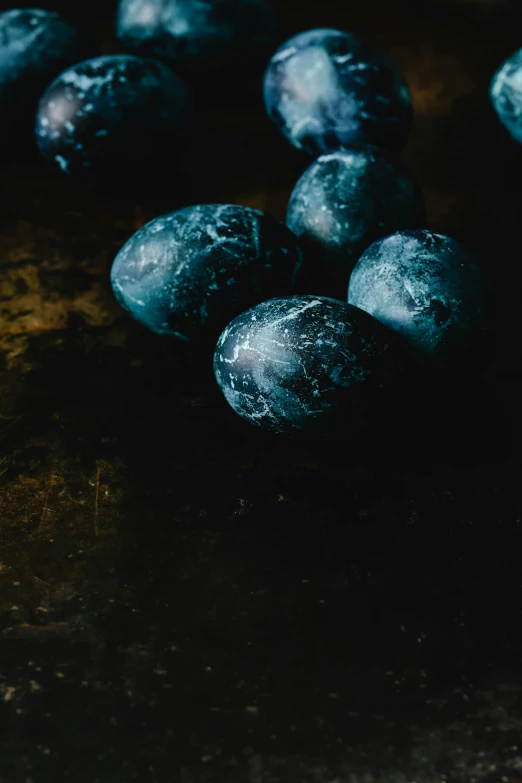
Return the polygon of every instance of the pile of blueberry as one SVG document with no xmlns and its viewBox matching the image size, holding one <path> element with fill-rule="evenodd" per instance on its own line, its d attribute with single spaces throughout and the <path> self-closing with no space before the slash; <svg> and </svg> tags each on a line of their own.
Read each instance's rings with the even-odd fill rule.
<svg viewBox="0 0 522 783">
<path fill-rule="evenodd" d="M 401 343 L 420 358 L 438 362 L 467 349 L 486 329 L 485 283 L 469 252 L 453 239 L 423 229 L 423 196 L 413 176 L 398 157 L 412 127 L 413 111 L 405 80 L 393 64 L 369 44 L 348 33 L 332 29 L 316 29 L 296 35 L 279 47 L 268 61 L 263 86 L 266 111 L 289 143 L 314 158 L 295 186 L 288 204 L 286 224 L 247 206 L 216 204 L 189 206 L 155 218 L 132 235 L 113 261 L 111 283 L 119 303 L 149 330 L 197 345 L 215 339 L 214 374 L 227 401 L 238 414 L 258 426 L 283 434 L 339 432 L 354 417 L 365 400 L 393 379 L 400 364 Z M 277 23 L 263 0 L 119 0 L 116 34 L 129 53 L 77 60 L 89 44 L 56 13 L 34 9 L 13 10 L 0 14 L 0 102 L 3 112 L 3 132 L 15 132 L 21 117 L 36 111 L 35 136 L 40 153 L 68 177 L 95 171 L 110 161 L 131 159 L 162 139 L 171 144 L 190 116 L 190 92 L 181 76 L 195 63 L 241 62 L 272 44 Z M 491 84 L 491 100 L 501 120 L 515 139 L 522 142 L 522 50 L 500 67 Z M 318 276 L 343 281 L 342 299 L 295 292 L 301 272 L 312 267 Z"/>
</svg>

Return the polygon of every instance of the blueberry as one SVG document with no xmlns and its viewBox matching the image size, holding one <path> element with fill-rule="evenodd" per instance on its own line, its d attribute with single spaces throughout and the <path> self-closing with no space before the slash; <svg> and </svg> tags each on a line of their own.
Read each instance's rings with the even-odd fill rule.
<svg viewBox="0 0 522 783">
<path fill-rule="evenodd" d="M 215 340 L 227 323 L 240 312 L 265 298 L 288 293 L 301 262 L 301 253 L 296 239 L 286 227 L 270 216 L 248 207 L 222 204 L 187 207 L 155 219 L 136 232 L 121 249 L 112 266 L 111 281 L 117 299 L 136 319 L 156 333 L 171 335 L 185 341 Z"/>
<path fill-rule="evenodd" d="M 125 46 L 133 50 L 169 60 L 177 65 L 200 61 L 204 62 L 237 61 L 245 57 L 250 58 L 255 51 L 273 43 L 274 15 L 269 5 L 263 0 L 169 0 L 120 0 L 117 15 L 117 35 Z"/>
<path fill-rule="evenodd" d="M 522 48 L 503 63 L 492 79 L 490 87 L 490 98 L 501 123 L 503 124 L 515 141 L 522 143 Z"/>
<path fill-rule="evenodd" d="M 278 126 L 290 144 L 315 156 L 325 152 L 361 144 L 370 144 L 396 150 L 403 146 L 411 129 L 412 119 L 412 104 L 406 83 L 397 68 L 383 55 L 367 43 L 350 34 L 334 29 L 315 29 L 294 36 L 278 49 L 269 63 L 264 80 L 264 97 L 268 115 Z"/>
<path fill-rule="evenodd" d="M 154 60 L 128 55 L 110 55 L 84 61 L 65 71 L 50 85 L 40 100 L 36 123 L 36 137 L 38 146 L 43 156 L 51 160 L 66 174 L 101 174 L 119 166 L 128 169 L 142 164 L 155 155 L 167 138 L 171 147 L 175 147 L 175 134 L 183 127 L 187 117 L 188 95 L 183 81 L 166 66 Z"/>
<path fill-rule="evenodd" d="M 367 249 L 354 268 L 349 284 L 348 302 L 369 313 L 390 329 L 401 335 L 420 353 L 432 359 L 444 359 L 451 353 L 464 349 L 485 329 L 485 300 L 482 274 L 470 253 L 454 239 L 427 231 L 402 231 L 380 240 Z"/>
<path fill-rule="evenodd" d="M 392 378 L 399 364 L 398 355 L 387 331 L 374 319 L 362 311 L 338 300 L 311 296 L 292 296 L 263 302 L 234 319 L 219 337 L 214 358 L 214 369 L 217 382 L 230 406 L 242 417 L 251 423 L 276 433 L 295 435 L 329 436 L 347 432 L 360 415 L 364 407 L 376 390 Z"/>
<path fill-rule="evenodd" d="M 290 197 L 286 221 L 288 226 L 302 241 L 304 249 L 308 251 L 311 262 L 315 257 L 326 266 L 326 270 L 335 273 L 335 267 L 344 275 L 343 287 L 358 257 L 373 241 L 396 230 L 422 225 L 423 207 L 422 195 L 411 174 L 402 162 L 390 153 L 369 146 L 327 154 L 320 157 L 306 170 L 297 183 Z"/>
<path fill-rule="evenodd" d="M 26 8 L 10 10 L 0 14 L 0 107 L 2 114 L 2 135 L 8 135 L 10 131 L 18 131 L 21 122 L 27 120 L 30 128 L 33 124 L 39 96 L 46 86 L 65 68 L 87 54 L 85 48 L 87 44 L 74 28 L 62 20 L 58 13 L 37 9 Z"/>
</svg>

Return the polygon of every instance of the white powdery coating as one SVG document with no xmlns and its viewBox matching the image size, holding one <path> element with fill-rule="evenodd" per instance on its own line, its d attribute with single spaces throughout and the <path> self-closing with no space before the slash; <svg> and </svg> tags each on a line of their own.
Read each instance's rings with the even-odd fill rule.
<svg viewBox="0 0 522 783">
<path fill-rule="evenodd" d="M 507 60 L 503 64 L 493 77 L 490 88 L 490 97 L 495 110 L 501 122 L 516 141 L 522 144 L 522 48 Z"/>
<path fill-rule="evenodd" d="M 483 328 L 484 308 L 481 273 L 468 252 L 453 239 L 427 231 L 400 232 L 375 243 L 365 252 L 355 266 L 350 279 L 348 294 L 349 303 L 366 311 L 386 326 L 402 335 L 425 354 L 437 354 L 463 343 L 476 332 Z"/>
<path fill-rule="evenodd" d="M 290 197 L 287 213 L 287 225 L 297 236 L 310 243 L 325 259 L 350 270 L 362 250 L 378 238 L 396 230 L 415 226 L 422 211 L 422 197 L 414 180 L 404 165 L 384 152 L 368 146 L 351 151 L 343 150 L 320 156 L 304 173 L 298 181 Z"/>
<path fill-rule="evenodd" d="M 119 8 L 117 25 L 118 35 L 122 36 L 130 34 L 134 37 L 145 41 L 161 31 L 175 38 L 189 38 L 211 32 L 210 17 L 212 6 L 203 0 L 190 0 L 190 2 L 165 2 L 165 0 L 121 0 Z"/>
<path fill-rule="evenodd" d="M 30 9 L 16 9 L 0 13 L 0 78 L 0 82 L 15 84 L 19 78 L 33 74 L 38 78 L 52 70 L 62 62 L 65 53 L 70 53 L 78 42 L 76 30 L 63 21 L 57 12 L 28 8 Z"/>
<path fill-rule="evenodd" d="M 197 56 L 207 57 L 220 52 L 227 53 L 230 48 L 255 45 L 270 37 L 273 19 L 264 0 L 233 0 L 217 3 L 206 0 L 119 0 L 116 28 L 118 37 L 132 47 L 138 48 L 148 45 L 157 54 L 174 59 Z M 249 30 L 244 29 L 244 20 L 253 15 Z"/>
<path fill-rule="evenodd" d="M 276 279 L 277 285 L 290 288 L 302 259 L 297 242 L 290 232 L 273 218 L 253 208 L 224 204 L 208 204 L 184 208 L 153 220 L 133 235 L 116 257 L 111 272 L 112 285 L 122 305 L 153 331 L 178 336 L 186 331 L 196 332 L 218 319 L 220 328 L 237 313 L 268 295 Z M 238 306 L 246 300 L 245 308 Z"/>
<path fill-rule="evenodd" d="M 379 376 L 379 363 L 388 349 L 386 342 L 361 312 L 339 301 L 322 297 L 296 296 L 264 302 L 236 318 L 223 332 L 216 347 L 214 366 L 217 381 L 227 401 L 238 414 L 250 422 L 279 433 L 311 429 L 341 401 L 341 413 L 349 421 L 352 393 L 375 373 Z"/>
<path fill-rule="evenodd" d="M 349 243 L 357 244 L 365 234 L 366 226 L 360 218 L 360 209 L 350 209 L 350 205 L 362 202 L 359 196 L 360 187 L 359 183 L 364 177 L 372 159 L 360 153 L 339 152 L 326 154 L 318 158 L 301 177 L 293 192 L 289 203 L 287 224 L 298 236 L 303 235 L 311 237 L 325 247 L 337 248 L 341 245 L 347 246 L 349 236 Z M 328 172 L 327 164 L 332 162 L 339 164 Z"/>
<path fill-rule="evenodd" d="M 289 142 L 298 148 L 307 149 L 315 154 L 332 149 L 334 138 L 336 147 L 370 141 L 364 124 L 367 120 L 381 127 L 392 126 L 405 121 L 411 108 L 411 101 L 406 84 L 394 66 L 379 54 L 351 35 L 332 29 L 319 29 L 296 35 L 280 47 L 270 61 L 264 80 L 264 97 L 268 114 L 280 127 Z M 381 81 L 387 85 L 382 93 L 376 91 L 382 73 L 388 74 Z M 391 107 L 383 112 L 383 105 Z"/>
<path fill-rule="evenodd" d="M 301 147 L 301 138 L 311 134 L 320 135 L 323 131 L 324 119 L 318 109 L 319 105 L 327 115 L 327 119 L 333 130 L 345 133 L 356 133 L 358 124 L 356 117 L 361 105 L 347 92 L 337 104 L 335 114 L 328 112 L 328 107 L 334 107 L 342 89 L 333 63 L 324 47 L 315 46 L 297 52 L 294 46 L 283 51 L 286 61 L 285 75 L 281 85 L 281 98 L 280 109 L 286 120 L 286 128 L 289 138 L 293 139 L 296 146 Z M 275 62 L 282 62 L 281 57 Z"/>
<path fill-rule="evenodd" d="M 51 18 L 55 21 L 59 19 L 58 14 L 42 11 L 34 11 L 35 24 L 29 30 L 25 28 L 22 35 L 16 35 L 14 31 L 9 28 L 16 23 L 19 13 L 17 9 L 0 14 L 0 30 L 7 39 L 0 48 L 0 67 L 3 71 L 4 67 L 15 68 L 23 67 L 23 63 L 17 62 L 18 57 L 28 54 L 33 59 L 40 54 L 35 48 L 37 43 L 46 33 L 46 28 Z"/>
<path fill-rule="evenodd" d="M 99 143 L 99 139 L 117 133 L 123 134 L 137 123 L 146 126 L 149 122 L 151 133 L 155 128 L 176 130 L 187 107 L 187 93 L 184 83 L 169 69 L 160 63 L 131 55 L 108 55 L 84 61 L 66 70 L 47 88 L 40 101 L 35 130 L 38 143 L 43 154 L 54 159 L 65 173 L 70 171 L 72 164 L 86 169 L 91 165 L 90 152 Z M 154 96 L 154 103 L 150 105 L 150 96 Z"/>
<path fill-rule="evenodd" d="M 150 35 L 155 26 L 159 24 L 162 20 L 162 5 L 155 0 L 128 0 L 124 3 L 120 3 L 118 18 L 118 30 L 126 18 L 134 20 L 134 34 L 144 37 Z"/>
</svg>

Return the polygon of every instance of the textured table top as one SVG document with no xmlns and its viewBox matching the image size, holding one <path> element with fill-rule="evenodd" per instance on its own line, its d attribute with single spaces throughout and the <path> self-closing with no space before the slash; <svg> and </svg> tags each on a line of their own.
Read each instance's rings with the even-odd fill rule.
<svg viewBox="0 0 522 783">
<path fill-rule="evenodd" d="M 116 251 L 140 224 L 185 202 L 227 201 L 260 207 L 283 219 L 290 189 L 306 163 L 284 143 L 259 109 L 256 89 L 201 110 L 189 191 L 178 187 L 175 172 L 161 172 L 163 187 L 137 198 L 91 198 L 46 171 L 31 157 L 1 164 L 0 295 L 0 780 L 4 783 L 52 781 L 178 781 L 182 783 L 344 783 L 355 781 L 514 783 L 522 778 L 521 521 L 518 448 L 521 381 L 519 280 L 522 153 L 506 138 L 487 101 L 488 80 L 500 62 L 522 44 L 522 12 L 515 2 L 445 1 L 332 3 L 285 6 L 289 33 L 313 26 L 338 26 L 365 35 L 388 51 L 406 74 L 416 109 L 415 130 L 404 153 L 426 193 L 429 228 L 455 236 L 475 250 L 496 297 L 496 345 L 462 370 L 414 378 L 406 396 L 398 395 L 373 429 L 340 449 L 275 440 L 250 429 L 228 411 L 212 383 L 207 359 L 147 333 L 120 311 L 109 289 L 109 268 Z M 99 37 L 105 51 L 117 50 L 110 36 L 112 6 L 97 14 L 79 1 L 77 13 Z"/>
</svg>

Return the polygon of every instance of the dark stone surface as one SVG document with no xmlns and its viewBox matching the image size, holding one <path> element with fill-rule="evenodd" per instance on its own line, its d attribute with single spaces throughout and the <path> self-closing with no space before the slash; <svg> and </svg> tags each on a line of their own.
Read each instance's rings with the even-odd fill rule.
<svg viewBox="0 0 522 783">
<path fill-rule="evenodd" d="M 403 147 L 411 130 L 412 118 L 411 98 L 404 78 L 390 60 L 368 43 L 347 32 L 320 28 L 301 33 L 282 44 L 270 60 L 264 79 L 264 98 L 268 115 L 278 126 L 289 143 L 316 156 L 323 153 L 360 144 L 369 144 L 395 150 Z"/>
<path fill-rule="evenodd" d="M 24 125 L 29 127 L 36 112 L 38 100 L 43 90 L 62 70 L 88 55 L 89 42 L 85 36 L 61 18 L 58 13 L 35 8 L 18 8 L 0 13 L 0 109 L 2 120 L 0 127 L 0 142 L 13 144 L 18 134 L 23 133 L 26 138 L 30 133 L 25 131 Z"/>
<path fill-rule="evenodd" d="M 345 436 L 360 420 L 363 408 L 375 392 L 397 375 L 400 363 L 400 354 L 389 334 L 377 321 L 360 310 L 335 299 L 310 296 L 292 296 L 268 300 L 241 314 L 230 323 L 219 338 L 214 358 L 214 370 L 219 387 L 233 410 L 252 424 L 279 434 L 294 435 L 304 433 L 318 437 Z"/>
<path fill-rule="evenodd" d="M 323 286 L 329 283 L 330 278 L 338 278 L 342 287 L 339 297 L 344 299 L 349 276 L 358 258 L 374 241 L 399 229 L 421 227 L 424 219 L 423 198 L 417 182 L 402 161 L 386 151 L 373 147 L 366 146 L 322 155 L 302 174 L 291 194 L 287 210 L 286 223 L 301 241 L 305 254 L 304 268 L 314 279 L 313 285 Z"/>
<path fill-rule="evenodd" d="M 371 245 L 360 258 L 351 274 L 348 291 L 348 302 L 366 311 L 406 340 L 418 351 L 431 359 L 438 360 L 465 350 L 485 333 L 487 324 L 486 287 L 484 278 L 472 255 L 462 245 L 451 238 L 427 231 L 402 231 L 378 241 Z"/>
<path fill-rule="evenodd" d="M 212 69 L 225 63 L 231 63 L 237 66 L 252 59 L 259 52 L 268 51 L 277 41 L 277 23 L 273 8 L 267 0 L 181 0 L 120 0 L 118 6 L 116 32 L 123 45 L 130 50 L 167 60 L 180 67 L 199 70 L 203 67 Z"/>
<path fill-rule="evenodd" d="M 112 287 L 118 300 L 137 320 L 156 333 L 170 335 L 184 341 L 215 341 L 231 319 L 253 305 L 278 295 L 286 295 L 291 292 L 302 261 L 302 254 L 295 236 L 281 223 L 274 218 L 251 208 L 225 204 L 207 205 L 193 206 L 156 218 L 132 236 L 118 254 L 111 268 Z"/>
<path fill-rule="evenodd" d="M 180 207 L 175 175 L 164 166 L 165 195 L 147 189 L 139 198 L 90 198 L 58 173 L 32 163 L 1 165 L 0 282 L 0 775 L 5 783 L 130 783 L 333 783 L 431 783 L 439 781 L 498 783 L 520 781 L 522 701 L 520 611 L 522 381 L 519 266 L 522 163 L 519 145 L 507 143 L 488 99 L 492 73 L 520 44 L 521 4 L 419 0 L 281 5 L 290 34 L 321 25 L 346 28 L 379 44 L 398 63 L 411 89 L 417 119 L 404 156 L 426 192 L 428 229 L 457 238 L 477 256 L 495 300 L 495 343 L 490 352 L 443 373 L 407 373 L 402 391 L 389 397 L 377 427 L 339 449 L 272 438 L 233 415 L 214 384 L 210 359 L 204 368 L 191 350 L 143 329 L 122 312 L 110 289 L 111 261 L 129 236 L 152 218 Z M 241 202 L 284 218 L 288 195 L 305 166 L 264 115 L 239 102 L 235 107 L 206 107 L 198 118 L 191 192 L 183 203 Z M 97 35 L 104 53 L 113 51 L 114 5 L 65 0 L 48 3 Z"/>
<path fill-rule="evenodd" d="M 189 100 L 187 88 L 181 79 L 167 67 L 155 60 L 128 55 L 110 55 L 84 61 L 66 70 L 49 86 L 40 99 L 35 130 L 38 147 L 43 157 L 53 162 L 64 174 L 105 179 L 109 182 L 126 167 L 136 177 L 142 168 L 155 164 L 172 165 L 180 155 L 180 143 L 176 136 L 186 126 Z M 173 150 L 169 156 L 165 146 Z"/>
</svg>

